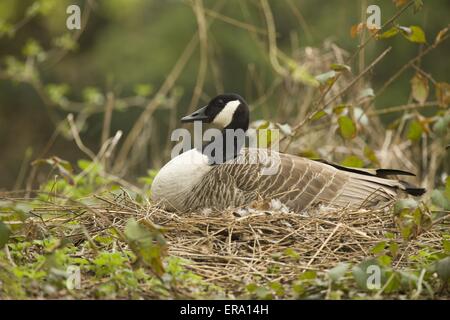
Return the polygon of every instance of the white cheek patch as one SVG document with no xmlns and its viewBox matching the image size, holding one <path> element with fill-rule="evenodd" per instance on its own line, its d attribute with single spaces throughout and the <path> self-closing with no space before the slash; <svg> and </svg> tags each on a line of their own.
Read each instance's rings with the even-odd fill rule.
<svg viewBox="0 0 450 320">
<path fill-rule="evenodd" d="M 232 100 L 234 101 L 229 101 L 221 111 L 221 112 L 217 114 L 212 123 L 224 128 L 228 126 L 232 121 L 232 120 L 234 113 L 238 107 L 241 103 L 239 100 Z"/>
</svg>

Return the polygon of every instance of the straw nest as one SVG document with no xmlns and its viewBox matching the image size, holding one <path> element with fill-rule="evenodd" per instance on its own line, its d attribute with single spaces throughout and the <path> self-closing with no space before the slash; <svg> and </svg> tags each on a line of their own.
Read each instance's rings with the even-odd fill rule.
<svg viewBox="0 0 450 320">
<path fill-rule="evenodd" d="M 173 213 L 164 211 L 151 204 L 142 206 L 124 194 L 115 198 L 97 197 L 101 205 L 44 206 L 35 209 L 34 213 L 40 217 L 52 212 L 59 213 L 45 222 L 47 230 L 56 224 L 60 225 L 76 217 L 86 230 L 83 232 L 76 228 L 71 234 L 66 232 L 64 236 L 71 238 L 75 241 L 84 239 L 87 235 L 94 238 L 113 226 L 122 231 L 129 219 L 145 220 L 163 227 L 169 255 L 189 259 L 188 268 L 200 275 L 207 281 L 227 288 L 231 290 L 256 279 L 263 281 L 289 281 L 294 279 L 305 270 L 323 271 L 331 268 L 340 262 L 359 262 L 372 255 L 371 250 L 375 244 L 386 239 L 386 232 L 394 234 L 399 245 L 399 253 L 392 263 L 397 267 L 409 267 L 408 256 L 415 253 L 422 246 L 440 247 L 442 239 L 438 231 L 442 226 L 438 225 L 423 231 L 413 240 L 403 241 L 399 233 L 392 210 L 385 208 L 374 211 L 362 210 L 341 210 L 321 209 L 304 214 L 290 212 L 284 208 L 273 209 L 273 205 L 266 203 L 259 203 L 247 209 L 228 210 L 221 212 L 206 211 L 193 213 Z"/>
</svg>

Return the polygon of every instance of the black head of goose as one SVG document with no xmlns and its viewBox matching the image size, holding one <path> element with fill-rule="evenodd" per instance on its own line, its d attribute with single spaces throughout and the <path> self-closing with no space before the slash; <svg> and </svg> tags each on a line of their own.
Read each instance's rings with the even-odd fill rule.
<svg viewBox="0 0 450 320">
<path fill-rule="evenodd" d="M 152 184 L 152 199 L 168 210 L 186 211 L 204 208 L 213 208 L 220 209 L 243 206 L 261 198 L 267 200 L 276 199 L 294 211 L 302 211 L 322 204 L 330 207 L 341 208 L 370 208 L 387 204 L 405 193 L 418 196 L 424 193 L 424 189 L 415 187 L 403 181 L 387 178 L 393 175 L 414 175 L 406 171 L 386 169 L 360 169 L 344 167 L 323 161 L 316 161 L 288 154 L 279 153 L 272 150 L 245 147 L 243 141 L 232 137 L 231 152 L 225 147 L 229 141 L 228 131 L 247 131 L 249 126 L 249 108 L 244 99 L 236 94 L 223 94 L 214 98 L 204 107 L 181 119 L 182 122 L 193 122 L 212 123 L 222 129 L 223 147 L 222 156 L 218 157 L 212 152 L 206 152 L 211 142 L 206 143 L 200 148 L 194 148 L 173 158 L 159 171 Z M 265 171 L 274 158 L 277 165 L 274 170 Z"/>
<path fill-rule="evenodd" d="M 231 93 L 220 95 L 214 98 L 205 106 L 191 114 L 182 118 L 181 122 L 185 123 L 197 121 L 204 123 L 210 123 L 218 127 L 221 131 L 218 137 L 213 137 L 210 142 L 205 142 L 199 151 L 208 157 L 209 164 L 221 164 L 238 156 L 239 152 L 245 144 L 245 134 L 249 126 L 249 107 L 243 98 L 236 94 Z M 219 143 L 220 148 L 216 148 Z"/>
</svg>

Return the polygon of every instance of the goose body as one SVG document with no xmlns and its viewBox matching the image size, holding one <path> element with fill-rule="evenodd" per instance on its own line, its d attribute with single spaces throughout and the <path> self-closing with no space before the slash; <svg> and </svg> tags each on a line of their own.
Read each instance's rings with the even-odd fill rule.
<svg viewBox="0 0 450 320">
<path fill-rule="evenodd" d="M 263 199 L 277 199 L 291 209 L 298 212 L 312 208 L 322 204 L 332 207 L 371 208 L 388 204 L 402 194 L 421 195 L 425 190 L 394 179 L 388 179 L 387 176 L 393 174 L 413 175 L 405 171 L 382 169 L 355 169 L 277 152 L 273 150 L 237 147 L 232 155 L 226 155 L 223 163 L 212 163 L 208 155 L 195 148 L 181 154 L 170 161 L 159 171 L 152 184 L 152 199 L 168 210 L 185 211 L 207 208 L 223 209 L 229 207 L 237 207 L 247 205 L 256 200 Z M 188 122 L 198 120 L 215 123 L 225 129 L 242 129 L 246 131 L 248 127 L 248 106 L 240 96 L 233 94 L 217 96 L 205 107 L 181 120 Z M 268 169 L 273 171 L 267 175 Z"/>
</svg>

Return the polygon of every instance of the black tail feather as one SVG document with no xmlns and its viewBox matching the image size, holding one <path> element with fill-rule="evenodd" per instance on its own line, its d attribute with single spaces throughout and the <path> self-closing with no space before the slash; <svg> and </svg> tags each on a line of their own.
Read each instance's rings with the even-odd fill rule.
<svg viewBox="0 0 450 320">
<path fill-rule="evenodd" d="M 417 187 L 409 183 L 404 181 L 400 181 L 400 182 L 404 187 L 405 188 L 404 191 L 411 195 L 415 196 L 419 196 L 423 195 L 426 191 L 426 189 Z"/>
<path fill-rule="evenodd" d="M 410 172 L 396 169 L 376 169 L 376 175 L 380 177 L 384 178 L 388 176 L 395 175 L 400 175 L 415 176 L 415 174 Z"/>
</svg>

